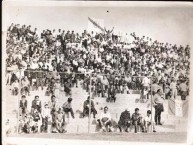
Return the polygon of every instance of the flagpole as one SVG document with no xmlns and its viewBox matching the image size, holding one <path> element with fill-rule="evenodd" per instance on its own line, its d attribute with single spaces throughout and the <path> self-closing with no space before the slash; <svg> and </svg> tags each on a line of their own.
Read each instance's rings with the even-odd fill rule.
<svg viewBox="0 0 193 145">
<path fill-rule="evenodd" d="M 151 103 L 150 101 L 151 109 L 151 133 L 153 130 L 153 103 L 152 105 L 153 101 L 152 90 L 152 78 L 151 76 L 150 81 L 151 93 L 150 97 L 151 95 Z"/>
<path fill-rule="evenodd" d="M 89 118 L 88 123 L 88 133 L 90 133 L 90 126 L 91 112 L 91 93 L 92 95 L 91 90 L 91 85 L 92 81 L 91 83 L 91 77 L 92 73 L 90 73 L 90 84 L 89 93 L 90 97 L 89 98 L 89 116 L 88 120 Z"/>
</svg>

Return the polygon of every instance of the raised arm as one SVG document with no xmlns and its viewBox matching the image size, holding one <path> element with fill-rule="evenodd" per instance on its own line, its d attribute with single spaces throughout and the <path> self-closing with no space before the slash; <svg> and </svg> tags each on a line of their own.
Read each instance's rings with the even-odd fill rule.
<svg viewBox="0 0 193 145">
<path fill-rule="evenodd" d="M 106 27 L 104 27 L 105 32 L 107 33 L 108 31 L 107 32 Z"/>
<path fill-rule="evenodd" d="M 114 26 L 110 32 L 111 34 L 113 32 L 114 28 Z"/>
</svg>

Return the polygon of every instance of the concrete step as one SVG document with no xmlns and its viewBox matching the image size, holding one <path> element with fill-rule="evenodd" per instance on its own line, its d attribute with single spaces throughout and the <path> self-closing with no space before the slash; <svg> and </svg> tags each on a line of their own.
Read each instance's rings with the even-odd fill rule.
<svg viewBox="0 0 193 145">
<path fill-rule="evenodd" d="M 139 92 L 134 91 L 131 93 L 137 93 L 135 94 L 118 94 L 116 95 L 117 99 L 115 103 L 110 103 L 106 102 L 106 98 L 96 97 L 92 100 L 95 102 L 95 106 L 98 113 L 96 116 L 97 119 L 102 111 L 102 109 L 106 106 L 108 106 L 112 117 L 115 121 L 118 121 L 121 113 L 122 112 L 127 108 L 130 110 L 131 114 L 133 113 L 135 108 L 139 108 L 140 109 L 140 113 L 145 115 L 147 111 L 151 107 L 147 108 L 147 103 L 140 103 L 140 101 L 137 102 L 136 100 L 139 100 L 140 97 Z M 182 130 L 186 130 L 183 128 L 185 128 L 187 123 L 187 119 L 180 118 L 173 116 L 168 115 L 168 108 L 167 99 L 164 104 L 165 111 L 162 114 L 163 126 L 156 126 L 157 130 L 161 132 L 173 131 L 173 132 Z M 67 129 L 69 133 L 87 133 L 88 131 L 88 118 L 79 118 L 80 113 L 75 113 L 75 118 L 76 119 L 72 119 L 70 116 L 69 118 L 69 122 L 67 126 Z M 83 112 L 83 104 L 84 102 L 87 98 L 89 94 L 79 85 L 78 89 L 75 86 L 72 90 L 72 97 L 73 99 L 72 104 L 74 111 L 75 112 L 78 110 Z M 8 91 L 6 106 L 6 113 L 10 113 L 6 117 L 11 119 L 11 121 L 17 120 L 16 116 L 13 112 L 13 110 L 18 110 L 18 97 L 21 97 L 19 96 L 12 96 L 9 90 Z M 39 95 L 42 102 L 42 103 L 50 101 L 51 96 L 45 96 L 45 90 L 46 92 L 45 88 L 43 91 L 31 91 L 31 95 L 27 96 L 28 104 L 28 109 L 29 111 L 31 107 L 31 103 L 34 98 L 35 95 Z M 66 102 L 68 97 L 66 97 L 64 92 L 62 90 L 57 96 L 56 100 L 60 106 L 65 102 Z M 96 128 L 96 125 L 93 125 L 91 120 L 91 132 L 95 132 Z"/>
</svg>

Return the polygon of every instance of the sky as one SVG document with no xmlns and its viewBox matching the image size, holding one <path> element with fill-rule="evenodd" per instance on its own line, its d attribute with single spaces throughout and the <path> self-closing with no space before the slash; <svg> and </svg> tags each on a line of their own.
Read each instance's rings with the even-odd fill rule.
<svg viewBox="0 0 193 145">
<path fill-rule="evenodd" d="M 191 12 L 190 8 L 156 7 L 112 7 L 107 5 L 106 7 L 71 7 L 59 7 L 49 6 L 45 7 L 31 6 L 26 7 L 20 6 L 16 6 L 8 7 L 6 14 L 6 21 L 7 27 L 12 23 L 16 23 L 30 25 L 34 28 L 36 27 L 40 32 L 44 29 L 56 29 L 60 28 L 66 30 L 73 30 L 76 32 L 81 32 L 85 29 L 87 29 L 88 21 L 88 17 L 99 19 L 104 19 L 104 24 L 107 29 L 111 29 L 115 27 L 114 31 L 118 32 L 127 33 L 129 34 L 133 32 L 140 36 L 144 35 L 150 37 L 154 40 L 157 40 L 164 43 L 167 42 L 173 44 L 182 45 L 186 45 L 190 43 L 190 19 L 192 20 L 193 16 Z"/>
</svg>

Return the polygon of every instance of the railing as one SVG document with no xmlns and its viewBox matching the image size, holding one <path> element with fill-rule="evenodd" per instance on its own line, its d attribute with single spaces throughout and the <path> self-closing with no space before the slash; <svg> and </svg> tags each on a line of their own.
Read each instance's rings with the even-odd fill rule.
<svg viewBox="0 0 193 145">
<path fill-rule="evenodd" d="M 62 75 L 62 74 L 75 75 L 76 79 L 76 81 L 81 80 L 82 80 L 83 82 L 84 78 L 82 78 L 78 75 L 84 75 L 82 76 L 87 77 L 88 81 L 87 83 L 86 81 L 88 94 L 91 96 L 94 96 L 92 95 L 95 91 L 96 90 L 92 90 L 93 83 L 93 79 L 97 77 L 97 76 L 94 75 L 99 75 L 103 77 L 105 76 L 107 77 L 111 76 L 116 77 L 120 77 L 125 78 L 125 76 L 129 76 L 131 78 L 131 82 L 136 83 L 134 79 L 139 78 L 139 80 L 148 76 L 138 76 L 120 75 L 103 74 L 95 73 L 79 73 L 61 72 L 55 72 L 41 71 L 33 70 L 35 71 L 27 70 L 13 70 L 8 72 L 13 73 L 19 73 L 18 77 L 19 81 L 19 87 L 18 85 L 19 92 L 18 92 L 21 96 L 22 82 L 21 82 L 24 75 L 25 77 L 25 74 L 22 75 L 22 73 L 26 72 L 35 73 L 53 73 L 57 74 Z M 88 133 L 90 133 L 91 127 L 90 129 L 91 121 L 91 107 L 89 107 L 88 125 Z M 152 89 L 149 90 L 149 94 L 150 98 L 149 97 L 150 102 L 154 101 L 152 99 L 153 96 L 152 93 Z M 119 119 L 120 113 L 122 112 L 118 113 L 112 114 L 116 120 Z M 152 79 L 156 78 L 154 77 L 147 77 L 150 79 L 150 83 L 149 86 L 152 86 Z M 37 83 L 37 80 L 42 78 L 43 77 L 38 77 L 37 74 L 35 78 L 33 78 L 36 82 Z M 136 89 L 140 91 L 141 94 L 141 90 L 144 88 L 140 86 L 136 87 L 138 88 Z M 150 103 L 150 108 L 152 113 L 153 108 L 152 103 Z M 81 127 L 78 124 L 77 127 L 77 132 L 79 131 Z M 91 106 L 91 101 L 92 97 L 90 97 L 89 102 L 89 106 Z M 17 127 L 19 123 L 19 118 L 17 116 Z M 68 78 L 70 81 L 71 84 L 72 82 L 71 76 Z M 151 114 L 151 121 L 153 125 L 153 119 Z M 45 74 L 44 79 L 48 77 Z M 18 105 L 19 103 L 19 94 L 18 96 Z M 60 84 L 65 84 L 62 82 L 60 82 Z M 34 86 L 33 85 L 32 83 L 30 87 Z M 107 87 L 112 87 L 108 85 L 107 85 Z M 35 85 L 39 86 L 39 84 L 37 84 Z M 152 130 L 152 125 L 151 127 L 151 132 Z M 83 86 L 82 90 L 84 88 Z M 47 85 L 46 83 L 45 85 Z M 117 89 L 116 87 L 115 89 Z M 120 89 L 119 87 L 118 89 Z M 102 91 L 104 91 L 103 89 Z M 17 107 L 19 108 L 19 106 Z M 19 109 L 18 110 L 19 113 Z M 122 111 L 124 111 L 123 109 Z M 106 92 L 106 89 L 105 90 Z"/>
</svg>

